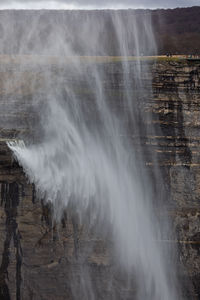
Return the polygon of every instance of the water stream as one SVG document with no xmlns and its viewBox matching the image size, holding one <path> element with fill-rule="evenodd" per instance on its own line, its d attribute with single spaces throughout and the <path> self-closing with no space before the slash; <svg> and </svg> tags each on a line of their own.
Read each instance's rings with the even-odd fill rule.
<svg viewBox="0 0 200 300">
<path fill-rule="evenodd" d="M 88 219 L 88 226 L 93 226 L 98 222 L 98 230 L 108 231 L 114 244 L 113 255 L 117 256 L 120 267 L 128 274 L 135 274 L 137 286 L 136 299 L 161 300 L 177 300 L 176 286 L 170 277 L 172 265 L 169 257 L 163 251 L 162 245 L 157 241 L 160 237 L 162 225 L 158 221 L 154 211 L 154 196 L 151 179 L 145 165 L 145 147 L 142 139 L 148 132 L 153 131 L 147 120 L 143 120 L 144 100 L 151 96 L 151 86 L 146 83 L 151 81 L 149 67 L 138 56 L 155 54 L 156 50 L 150 15 L 139 13 L 131 14 L 121 11 L 105 11 L 104 14 L 76 11 L 71 13 L 70 19 L 79 29 L 74 29 L 77 34 L 73 34 L 73 25 L 70 29 L 55 22 L 51 24 L 53 29 L 47 32 L 48 38 L 45 42 L 43 55 L 50 55 L 54 54 L 60 57 L 60 75 L 54 73 L 51 65 L 46 70 L 42 93 L 33 95 L 35 102 L 40 104 L 38 132 L 42 132 L 38 143 L 27 143 L 22 141 L 10 142 L 9 146 L 31 182 L 35 184 L 39 197 L 53 204 L 54 210 L 54 217 L 57 222 L 62 218 L 63 211 L 71 208 L 76 212 L 80 223 Z M 116 50 L 116 54 L 122 57 L 118 62 L 114 56 L 106 63 L 101 62 L 101 58 L 94 60 L 80 56 L 78 52 L 96 55 L 106 56 L 111 48 Z M 24 53 L 32 34 L 36 32 L 40 36 L 36 21 L 35 25 L 23 41 L 21 53 Z M 157 167 L 153 169 L 158 186 L 162 187 L 162 180 Z M 94 292 L 82 294 L 84 299 L 97 299 Z M 38 43 L 33 46 L 41 50 L 42 41 L 38 37 Z M 128 54 L 136 55 L 134 60 L 128 61 Z M 156 166 L 156 158 L 152 152 L 150 155 Z M 108 37 L 106 33 L 109 29 L 113 33 Z M 74 300 L 78 298 L 74 289 Z M 63 65 L 64 57 L 68 62 Z M 134 145 L 133 136 L 137 141 Z M 91 280 L 90 289 L 93 289 Z M 78 38 L 78 47 L 76 42 Z"/>
</svg>

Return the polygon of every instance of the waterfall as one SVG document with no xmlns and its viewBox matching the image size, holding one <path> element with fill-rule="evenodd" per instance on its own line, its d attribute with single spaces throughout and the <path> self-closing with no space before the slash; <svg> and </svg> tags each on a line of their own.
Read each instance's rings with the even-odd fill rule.
<svg viewBox="0 0 200 300">
<path fill-rule="evenodd" d="M 47 67 L 41 92 L 33 95 L 40 120 L 37 128 L 38 140 L 34 143 L 19 141 L 8 143 L 15 157 L 23 168 L 31 183 L 34 183 L 39 197 L 52 204 L 55 222 L 60 222 L 64 211 L 70 209 L 75 213 L 77 221 L 81 224 L 87 221 L 88 229 L 92 228 L 108 234 L 113 243 L 113 254 L 121 269 L 127 274 L 127 278 L 133 276 L 136 283 L 136 300 L 177 300 L 176 285 L 171 278 L 173 271 L 169 255 L 165 253 L 159 240 L 162 226 L 155 213 L 153 188 L 150 176 L 145 164 L 145 147 L 142 138 L 154 129 L 143 118 L 145 98 L 151 97 L 151 87 L 146 84 L 150 73 L 148 63 L 138 56 L 156 54 L 156 47 L 152 30 L 150 13 L 123 11 L 86 12 L 74 11 L 69 13 L 65 23 L 64 14 L 60 13 L 61 25 L 58 20 L 47 21 L 49 26 L 45 25 L 45 18 L 42 14 L 35 20 L 32 29 L 21 38 L 19 53 L 35 52 L 44 55 L 56 55 L 59 63 L 59 72 L 55 71 L 53 64 Z M 89 272 L 82 270 L 82 299 L 97 299 Z M 162 185 L 162 177 L 156 164 L 156 158 L 152 152 L 148 154 L 155 161 L 154 174 L 158 187 Z M 79 299 L 74 287 L 73 294 L 75 299 Z M 33 38 L 34 43 L 29 47 Z"/>
</svg>

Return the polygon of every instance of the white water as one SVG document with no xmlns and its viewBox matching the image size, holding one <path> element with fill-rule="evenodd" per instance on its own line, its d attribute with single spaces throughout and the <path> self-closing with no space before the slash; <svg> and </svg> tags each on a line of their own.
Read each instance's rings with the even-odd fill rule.
<svg viewBox="0 0 200 300">
<path fill-rule="evenodd" d="M 139 136 L 141 132 L 143 108 L 140 102 L 146 91 L 142 78 L 149 68 L 142 68 L 140 60 L 130 63 L 125 59 L 120 66 L 121 78 L 118 84 L 122 84 L 123 92 L 121 114 L 117 113 L 111 104 L 111 99 L 105 87 L 107 81 L 105 69 L 101 68 L 101 64 L 85 63 L 77 54 L 73 44 L 74 38 L 72 32 L 68 32 L 67 28 L 60 28 L 55 24 L 54 31 L 55 35 L 50 36 L 48 45 L 45 49 L 45 54 L 53 52 L 70 56 L 70 62 L 67 67 L 67 81 L 64 77 L 55 83 L 50 70 L 46 70 L 46 83 L 44 90 L 46 99 L 42 98 L 36 101 L 45 101 L 45 109 L 41 113 L 42 135 L 43 139 L 40 143 L 27 146 L 22 142 L 8 143 L 18 161 L 23 167 L 30 181 L 36 185 L 39 196 L 53 203 L 55 219 L 59 220 L 62 216 L 63 210 L 72 205 L 74 210 L 78 213 L 81 223 L 87 213 L 90 219 L 89 223 L 93 225 L 98 221 L 104 229 L 108 227 L 114 241 L 115 251 L 121 266 L 128 273 L 135 272 L 138 289 L 137 294 L 137 299 L 160 300 L 177 300 L 176 288 L 169 278 L 171 265 L 163 252 L 159 242 L 159 224 L 153 211 L 151 182 L 144 167 L 145 164 L 141 146 L 137 146 L 139 153 L 134 148 L 128 137 L 131 131 L 134 136 Z M 134 43 L 134 52 L 137 56 L 144 52 L 149 53 L 155 51 L 155 44 L 149 16 L 141 15 L 133 17 L 122 18 L 121 12 L 106 12 L 106 17 L 91 21 L 90 14 L 85 15 L 85 22 L 80 24 L 80 38 L 82 47 L 103 55 L 107 53 L 107 41 L 104 37 L 108 25 L 114 29 L 116 46 L 120 54 L 125 57 L 130 50 L 130 44 Z M 79 84 L 80 80 L 84 80 L 84 86 L 90 93 L 91 100 L 84 104 L 85 100 L 82 96 L 84 92 Z M 73 15 L 78 25 L 81 12 L 77 12 Z M 76 84 L 70 81 L 69 77 L 76 78 Z M 112 64 L 106 68 L 116 68 Z M 127 124 L 130 120 L 131 130 Z M 82 90 L 79 94 L 76 89 Z M 89 297 L 95 299 L 94 295 Z"/>
</svg>

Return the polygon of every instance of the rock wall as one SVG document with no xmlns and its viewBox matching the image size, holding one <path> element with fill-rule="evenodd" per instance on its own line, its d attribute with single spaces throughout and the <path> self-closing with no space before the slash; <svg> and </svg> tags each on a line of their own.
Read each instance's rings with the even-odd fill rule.
<svg viewBox="0 0 200 300">
<path fill-rule="evenodd" d="M 169 212 L 172 217 L 177 238 L 176 242 L 179 250 L 180 261 L 184 267 L 180 272 L 183 277 L 185 276 L 185 282 L 189 284 L 188 288 L 191 292 L 191 285 L 194 285 L 194 294 L 198 300 L 200 296 L 200 258 L 199 254 L 200 246 L 200 193 L 200 151 L 199 153 L 200 142 L 200 62 L 183 61 L 176 62 L 172 62 L 158 63 L 154 68 L 154 80 L 153 84 L 154 94 L 153 104 L 149 106 L 156 118 L 156 124 L 161 130 L 159 135 L 150 138 L 150 143 L 155 147 L 155 151 L 159 152 L 159 165 L 164 169 L 165 175 L 165 182 L 168 183 L 169 198 Z M 191 299 L 190 294 L 187 299 Z"/>
<path fill-rule="evenodd" d="M 0 81 L 0 179 L 1 190 L 0 205 L 0 299 L 5 300 L 50 300 L 78 299 L 92 299 L 93 295 L 97 299 L 132 299 L 135 292 L 134 281 L 129 287 L 124 275 L 117 268 L 114 260 L 111 256 L 112 242 L 87 232 L 87 225 L 80 226 L 72 211 L 67 211 L 61 223 L 57 224 L 53 221 L 51 207 L 42 201 L 36 200 L 34 187 L 27 180 L 20 166 L 16 163 L 6 145 L 6 140 L 18 137 L 28 138 L 35 138 L 33 123 L 37 121 L 37 115 L 32 104 L 33 94 L 41 94 L 44 83 L 42 74 L 48 66 L 44 65 L 33 67 L 29 62 L 21 66 L 14 62 L 0 65 L 1 76 Z M 167 215 L 171 217 L 173 229 L 176 234 L 176 238 L 165 236 L 162 242 L 167 244 L 171 243 L 176 244 L 179 252 L 179 276 L 184 286 L 184 299 L 200 299 L 200 207 L 199 203 L 200 191 L 200 159 L 199 155 L 200 139 L 199 127 L 200 123 L 200 62 L 164 60 L 150 63 L 153 76 L 153 97 L 145 97 L 142 101 L 144 123 L 153 122 L 154 128 L 153 132 L 143 131 L 141 139 L 145 149 L 149 149 L 154 152 L 158 159 L 159 168 L 164 179 L 166 196 L 164 205 L 168 208 L 163 212 L 160 205 L 158 211 L 159 216 L 163 218 Z M 107 62 L 102 66 L 107 72 L 107 78 L 112 77 L 112 81 L 104 81 L 108 91 L 112 96 L 110 100 L 121 99 L 120 78 L 120 64 Z M 150 171 L 154 169 L 154 162 L 151 155 L 146 153 L 146 164 Z M 91 290 L 90 281 L 83 292 L 84 280 L 90 273 L 95 292 Z M 84 94 L 85 101 L 90 101 L 90 96 L 84 86 L 78 91 Z M 150 75 L 146 74 L 144 78 L 148 91 L 151 87 Z M 133 144 L 137 145 L 137 139 L 131 135 L 131 127 L 129 138 L 133 138 Z M 59 67 L 53 65 L 57 77 Z M 75 289 L 77 297 L 73 295 Z M 129 64 L 135 65 L 134 61 Z"/>
</svg>

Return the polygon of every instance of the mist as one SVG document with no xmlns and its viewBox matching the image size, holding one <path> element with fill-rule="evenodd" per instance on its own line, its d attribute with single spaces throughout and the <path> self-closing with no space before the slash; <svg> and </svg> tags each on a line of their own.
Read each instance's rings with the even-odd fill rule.
<svg viewBox="0 0 200 300">
<path fill-rule="evenodd" d="M 176 272 L 172 257 L 173 249 L 162 245 L 158 242 L 163 232 L 170 230 L 170 226 L 158 219 L 155 213 L 155 201 L 161 209 L 164 201 L 162 176 L 158 168 L 156 155 L 144 146 L 142 136 L 154 133 L 154 128 L 142 119 L 146 98 L 151 97 L 152 88 L 146 85 L 150 67 L 138 58 L 144 54 L 152 55 L 156 53 L 156 43 L 151 24 L 151 15 L 126 11 L 108 11 L 104 14 L 76 11 L 65 14 L 61 12 L 51 18 L 43 12 L 36 14 L 27 14 L 16 40 L 14 19 L 3 28 L 3 37 L 6 43 L 6 31 L 15 38 L 13 44 L 7 46 L 11 53 L 20 55 L 28 54 L 28 64 L 19 63 L 16 80 L 22 81 L 21 70 L 31 64 L 40 74 L 39 84 L 36 77 L 32 77 L 33 94 L 30 103 L 37 116 L 32 136 L 27 137 L 19 134 L 16 140 L 7 143 L 31 183 L 35 185 L 38 199 L 51 205 L 54 222 L 59 224 L 67 211 L 71 211 L 78 225 L 87 224 L 87 230 L 105 239 L 110 240 L 112 245 L 112 259 L 119 269 L 126 274 L 126 289 L 130 288 L 132 280 L 135 277 L 136 299 L 163 300 L 177 300 L 179 296 L 177 286 Z M 79 253 L 77 260 L 80 264 L 80 276 L 84 279 L 79 287 L 75 279 L 70 282 L 73 295 L 75 299 L 98 299 L 93 280 L 86 266 L 88 249 Z M 150 155 L 154 163 L 153 171 L 154 183 L 144 161 Z M 121 56 L 117 64 L 110 54 L 110 62 L 103 64 L 101 59 L 110 53 Z M 108 299 L 122 298 L 123 288 L 117 294 L 111 283 L 111 295 Z M 106 33 L 108 27 L 112 29 L 112 40 Z M 108 80 L 116 90 L 112 92 L 107 84 Z M 127 57 L 131 54 L 135 56 L 131 62 Z M 87 53 L 89 57 L 82 57 L 79 53 Z M 94 59 L 96 55 L 100 56 L 100 60 Z M 67 26 L 71 22 L 71 27 Z"/>
</svg>

